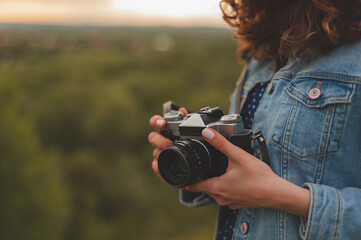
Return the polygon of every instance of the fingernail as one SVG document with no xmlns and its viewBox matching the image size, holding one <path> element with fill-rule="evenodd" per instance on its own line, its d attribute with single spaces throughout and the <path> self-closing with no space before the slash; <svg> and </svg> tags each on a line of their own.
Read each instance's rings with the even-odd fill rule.
<svg viewBox="0 0 361 240">
<path fill-rule="evenodd" d="M 156 121 L 156 124 L 161 127 L 162 127 L 165 122 L 163 119 L 160 119 Z"/>
<path fill-rule="evenodd" d="M 213 139 L 214 135 L 215 136 L 214 132 L 207 128 L 206 128 L 202 131 L 202 135 L 209 140 Z"/>
</svg>

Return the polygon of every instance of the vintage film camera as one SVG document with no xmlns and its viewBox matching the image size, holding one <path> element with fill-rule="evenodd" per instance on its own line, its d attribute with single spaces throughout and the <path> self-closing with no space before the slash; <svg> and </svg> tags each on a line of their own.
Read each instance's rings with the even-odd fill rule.
<svg viewBox="0 0 361 240">
<path fill-rule="evenodd" d="M 224 115 L 223 111 L 218 107 L 211 108 L 209 107 L 202 108 L 198 113 L 192 113 L 185 116 L 181 113 L 177 111 L 178 107 L 171 102 L 168 102 L 163 105 L 164 111 L 164 117 L 167 121 L 166 126 L 160 130 L 160 134 L 175 142 L 164 148 L 161 152 L 158 159 L 158 167 L 161 175 L 168 184 L 175 187 L 183 187 L 211 177 L 219 176 L 225 173 L 228 166 L 228 160 L 226 156 L 206 142 L 202 137 L 201 133 L 204 128 L 212 128 L 221 134 L 232 143 L 253 155 L 253 146 L 254 140 L 258 140 L 261 152 L 262 158 L 265 162 L 268 162 L 268 153 L 264 138 L 261 131 L 254 135 L 251 130 L 245 130 L 241 116 L 237 114 Z"/>
</svg>

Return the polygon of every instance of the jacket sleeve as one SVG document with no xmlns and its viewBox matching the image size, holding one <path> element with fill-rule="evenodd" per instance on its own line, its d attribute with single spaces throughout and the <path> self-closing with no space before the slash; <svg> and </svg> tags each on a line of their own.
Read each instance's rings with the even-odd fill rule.
<svg viewBox="0 0 361 240">
<path fill-rule="evenodd" d="M 361 189 L 357 188 L 351 188 L 337 189 L 333 187 L 317 184 L 307 183 L 303 186 L 311 190 L 311 202 L 308 219 L 302 218 L 301 222 L 300 231 L 301 238 L 304 240 L 329 239 L 335 240 L 340 239 L 344 240 L 349 239 L 360 239 L 361 235 Z"/>
</svg>

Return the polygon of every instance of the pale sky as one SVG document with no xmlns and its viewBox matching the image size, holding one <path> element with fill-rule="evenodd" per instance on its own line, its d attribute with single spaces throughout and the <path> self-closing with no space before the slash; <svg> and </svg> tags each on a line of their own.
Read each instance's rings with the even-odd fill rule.
<svg viewBox="0 0 361 240">
<path fill-rule="evenodd" d="M 220 0 L 0 0 L 0 23 L 29 23 L 52 24 L 61 24 L 80 25 L 84 24 L 107 25 L 149 26 L 154 25 L 183 26 L 213 26 L 224 27 L 226 26 L 222 19 L 219 4 Z"/>
</svg>

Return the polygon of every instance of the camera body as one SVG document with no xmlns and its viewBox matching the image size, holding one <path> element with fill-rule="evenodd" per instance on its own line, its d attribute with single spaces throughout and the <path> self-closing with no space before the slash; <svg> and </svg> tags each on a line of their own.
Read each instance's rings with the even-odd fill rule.
<svg viewBox="0 0 361 240">
<path fill-rule="evenodd" d="M 198 113 L 192 113 L 185 116 L 181 113 L 175 110 L 169 110 L 163 114 L 167 122 L 166 126 L 160 130 L 160 133 L 174 142 L 162 150 L 158 159 L 158 167 L 161 175 L 168 184 L 175 187 L 183 187 L 211 177 L 219 176 L 225 173 L 228 166 L 228 160 L 226 156 L 206 142 L 203 138 L 201 133 L 204 128 L 209 128 L 213 129 L 221 134 L 232 143 L 250 153 L 253 154 L 253 136 L 251 131 L 244 129 L 242 118 L 239 114 L 233 114 L 225 115 L 219 107 L 210 108 L 206 107 L 199 110 Z"/>
</svg>

